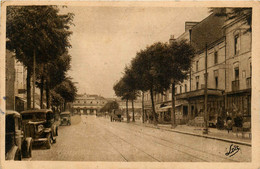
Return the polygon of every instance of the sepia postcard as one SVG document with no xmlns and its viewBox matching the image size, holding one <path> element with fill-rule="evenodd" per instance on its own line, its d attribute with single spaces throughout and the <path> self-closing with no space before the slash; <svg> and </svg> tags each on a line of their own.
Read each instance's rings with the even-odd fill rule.
<svg viewBox="0 0 260 169">
<path fill-rule="evenodd" d="M 237 2 L 227 1 L 212 2 L 207 1 L 81 1 L 2 1 L 1 6 L 0 91 L 0 169 L 29 168 L 55 169 L 60 168 L 130 168 L 217 168 L 260 169 L 260 96 L 259 78 L 260 70 L 259 44 L 260 32 L 260 7 L 258 2 L 241 1 Z"/>
</svg>

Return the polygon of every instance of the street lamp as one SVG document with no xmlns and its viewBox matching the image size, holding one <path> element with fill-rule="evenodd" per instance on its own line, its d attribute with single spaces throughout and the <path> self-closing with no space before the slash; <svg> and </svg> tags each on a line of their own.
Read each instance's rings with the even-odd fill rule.
<svg viewBox="0 0 260 169">
<path fill-rule="evenodd" d="M 208 87 L 207 89 L 208 83 L 207 85 L 208 81 L 208 77 L 207 66 L 207 44 L 206 42 L 205 49 L 206 53 L 205 54 L 205 81 L 204 96 L 205 100 L 204 101 L 204 123 L 205 121 L 204 127 L 203 134 L 208 134 L 208 113 L 207 111 L 208 107 L 207 109 L 208 97 Z"/>
<path fill-rule="evenodd" d="M 172 99 L 171 97 L 172 101 L 172 105 L 171 118 L 172 128 L 175 128 L 176 127 L 176 123 L 175 110 L 175 95 L 174 97 L 175 93 L 175 82 L 173 78 L 171 78 L 172 90 Z"/>
</svg>

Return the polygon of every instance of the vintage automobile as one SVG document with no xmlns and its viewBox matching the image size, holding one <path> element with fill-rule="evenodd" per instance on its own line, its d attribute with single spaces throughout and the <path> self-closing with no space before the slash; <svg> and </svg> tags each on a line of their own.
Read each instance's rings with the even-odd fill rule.
<svg viewBox="0 0 260 169">
<path fill-rule="evenodd" d="M 22 130 L 22 123 L 21 116 L 18 112 L 9 110 L 7 110 L 6 115 L 6 124 L 5 143 L 5 159 L 8 160 L 21 160 L 23 156 L 24 157 L 28 158 L 31 157 L 32 153 L 32 138 L 30 137 L 25 137 L 24 133 Z"/>
<path fill-rule="evenodd" d="M 114 110 L 116 109 L 112 110 L 111 117 L 111 121 L 117 121 L 121 122 L 123 120 L 122 113 L 120 110 Z"/>
<path fill-rule="evenodd" d="M 71 125 L 71 117 L 70 112 L 64 112 L 60 113 L 60 125 Z"/>
<path fill-rule="evenodd" d="M 53 111 L 49 109 L 41 109 L 37 110 L 29 110 L 21 112 L 22 117 L 22 121 L 24 128 L 25 135 L 28 137 L 32 137 L 33 143 L 34 144 L 41 143 L 45 143 L 46 148 L 49 149 L 51 148 L 51 143 L 56 143 L 56 138 L 58 135 L 58 126 L 55 120 Z"/>
</svg>

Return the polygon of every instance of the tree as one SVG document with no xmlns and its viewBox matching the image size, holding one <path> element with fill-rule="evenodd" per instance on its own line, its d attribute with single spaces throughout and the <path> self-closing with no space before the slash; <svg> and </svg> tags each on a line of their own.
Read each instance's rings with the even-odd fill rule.
<svg viewBox="0 0 260 169">
<path fill-rule="evenodd" d="M 49 62 L 45 64 L 42 64 L 40 65 L 38 70 L 36 71 L 38 76 L 37 77 L 36 85 L 39 89 L 40 87 L 40 105 L 42 109 L 43 101 L 43 91 L 45 88 L 46 92 L 46 96 L 47 108 L 51 107 L 50 106 L 50 90 L 51 90 L 56 86 L 62 82 L 66 77 L 66 72 L 70 69 L 71 57 L 68 53 L 69 52 L 66 52 L 62 55 L 57 57 L 56 59 Z"/>
<path fill-rule="evenodd" d="M 152 107 L 153 121 L 155 125 L 157 122 L 154 101 L 154 92 L 163 94 L 167 90 L 172 86 L 172 114 L 171 112 L 172 125 L 175 126 L 175 85 L 187 78 L 188 72 L 191 66 L 191 60 L 194 54 L 194 50 L 185 40 L 178 42 L 176 41 L 170 44 L 157 42 L 143 50 L 137 53 L 136 57 L 131 62 L 132 67 L 136 81 L 136 89 L 142 91 L 142 93 L 146 91 L 150 92 Z"/>
<path fill-rule="evenodd" d="M 170 85 L 169 71 L 170 73 L 172 68 L 168 65 L 170 64 L 172 60 L 167 53 L 167 44 L 165 43 L 157 42 L 152 45 L 147 47 L 145 50 L 140 50 L 142 51 L 138 52 L 136 58 L 132 60 L 132 68 L 137 79 L 138 79 L 137 82 L 136 86 L 137 89 L 143 91 L 141 92 L 148 91 L 150 92 L 151 101 L 152 105 L 152 110 L 153 122 L 156 126 L 157 123 L 155 107 L 154 100 L 154 92 L 158 93 L 162 93 L 168 89 L 169 89 Z"/>
<path fill-rule="evenodd" d="M 126 85 L 127 85 L 126 87 L 128 91 L 126 92 L 128 92 L 126 96 L 130 101 L 131 99 L 132 105 L 132 121 L 135 122 L 135 117 L 134 104 L 134 100 L 136 100 L 136 99 L 139 95 L 139 93 L 137 89 L 137 85 L 136 85 L 138 80 L 134 74 L 134 71 L 131 69 L 127 67 L 126 66 L 123 79 Z"/>
<path fill-rule="evenodd" d="M 252 30 L 252 8 L 210 8 L 210 12 L 212 12 L 216 15 L 214 16 L 225 17 L 226 17 L 227 20 L 232 20 L 236 18 L 245 17 L 246 22 L 249 27 L 247 31 L 251 32 Z"/>
<path fill-rule="evenodd" d="M 71 78 L 66 78 L 65 80 L 54 88 L 54 91 L 60 95 L 64 100 L 64 112 L 66 109 L 66 104 L 69 102 L 73 102 L 75 100 L 77 93 L 77 89 L 75 85 L 71 80 Z"/>
<path fill-rule="evenodd" d="M 58 57 L 54 60 L 45 65 L 44 73 L 46 76 L 45 81 L 46 99 L 47 104 L 47 108 L 49 108 L 50 104 L 50 100 L 49 91 L 55 88 L 55 86 L 56 86 L 63 82 L 66 78 L 66 72 L 70 69 L 71 57 L 68 53 L 69 52 L 65 52 L 64 54 Z M 56 73 L 53 73 L 54 72 Z"/>
<path fill-rule="evenodd" d="M 7 9 L 6 38 L 8 39 L 6 43 L 7 49 L 15 52 L 16 59 L 22 63 L 27 69 L 27 108 L 30 109 L 31 105 L 31 87 L 30 85 L 33 68 L 33 61 L 35 60 L 38 65 L 47 63 L 52 60 L 61 55 L 70 47 L 69 38 L 72 32 L 69 29 L 73 19 L 73 14 L 69 13 L 64 15 L 58 15 L 59 9 L 57 6 L 8 6 Z"/>
<path fill-rule="evenodd" d="M 113 88 L 115 92 L 116 96 L 121 97 L 122 100 L 126 100 L 126 110 L 127 122 L 129 123 L 130 121 L 128 111 L 128 102 L 131 98 L 131 94 L 130 92 L 131 88 L 130 87 L 126 82 L 126 78 L 125 76 L 121 78 L 113 87 Z"/>
<path fill-rule="evenodd" d="M 64 100 L 61 96 L 61 95 L 57 93 L 53 90 L 52 89 L 50 93 L 51 97 L 52 108 L 53 106 L 58 107 L 64 104 Z"/>
<path fill-rule="evenodd" d="M 99 110 L 102 112 L 107 112 L 111 113 L 113 111 L 111 110 L 118 109 L 119 109 L 119 104 L 115 101 L 111 101 L 107 103 Z"/>
<path fill-rule="evenodd" d="M 176 127 L 175 108 L 175 85 L 181 82 L 188 77 L 189 71 L 191 67 L 192 59 L 194 56 L 194 49 L 190 46 L 192 45 L 188 44 L 186 40 L 185 40 L 178 41 L 174 41 L 168 45 L 168 51 L 167 53 L 172 60 L 170 65 L 170 69 L 171 71 L 169 72 L 172 88 L 171 86 L 172 94 L 172 108 L 171 115 L 172 127 Z"/>
</svg>

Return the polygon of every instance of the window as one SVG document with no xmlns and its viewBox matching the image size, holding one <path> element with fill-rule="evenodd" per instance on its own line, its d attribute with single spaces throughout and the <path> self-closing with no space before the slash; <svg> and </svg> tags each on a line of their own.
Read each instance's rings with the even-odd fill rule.
<svg viewBox="0 0 260 169">
<path fill-rule="evenodd" d="M 180 86 L 180 93 L 182 93 L 182 86 Z"/>
<path fill-rule="evenodd" d="M 217 64 L 218 62 L 218 52 L 216 50 L 214 53 L 214 64 Z"/>
<path fill-rule="evenodd" d="M 196 71 L 198 71 L 198 67 L 199 61 L 196 61 Z"/>
<path fill-rule="evenodd" d="M 237 66 L 234 70 L 235 78 L 235 80 L 239 80 L 239 68 Z"/>
<path fill-rule="evenodd" d="M 185 92 L 187 92 L 187 84 L 185 84 Z"/>
<path fill-rule="evenodd" d="M 200 89 L 199 88 L 199 76 L 196 76 L 196 90 Z"/>
<path fill-rule="evenodd" d="M 215 86 L 217 90 L 218 88 L 218 76 L 216 76 L 215 79 Z"/>
<path fill-rule="evenodd" d="M 177 87 L 175 87 L 175 94 L 179 93 L 177 91 Z"/>
<path fill-rule="evenodd" d="M 234 40 L 234 54 L 237 55 L 239 53 L 240 47 L 239 35 L 235 35 Z"/>
<path fill-rule="evenodd" d="M 215 88 L 218 89 L 218 70 L 214 70 L 215 84 Z"/>
</svg>

